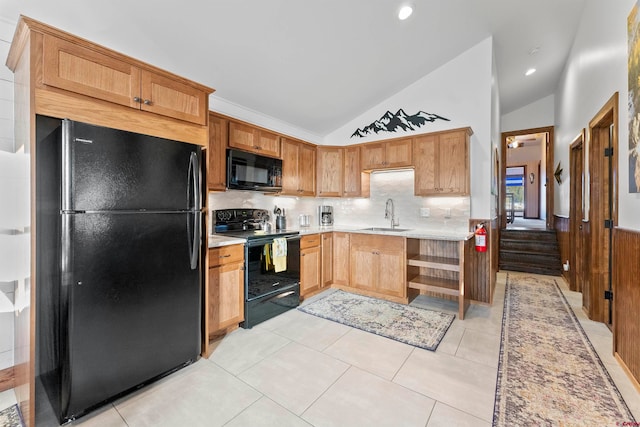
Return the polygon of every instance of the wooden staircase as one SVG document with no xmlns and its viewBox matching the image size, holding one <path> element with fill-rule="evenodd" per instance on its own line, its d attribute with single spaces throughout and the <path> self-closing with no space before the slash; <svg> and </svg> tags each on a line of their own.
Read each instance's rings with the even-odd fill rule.
<svg viewBox="0 0 640 427">
<path fill-rule="evenodd" d="M 500 241 L 499 270 L 506 270 L 548 275 L 560 276 L 562 271 L 562 264 L 555 230 L 531 230 L 503 229 L 500 233 Z"/>
</svg>

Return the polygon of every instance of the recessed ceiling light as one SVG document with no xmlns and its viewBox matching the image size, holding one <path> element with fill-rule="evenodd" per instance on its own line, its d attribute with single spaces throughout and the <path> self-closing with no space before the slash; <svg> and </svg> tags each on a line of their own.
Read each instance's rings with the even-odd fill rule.
<svg viewBox="0 0 640 427">
<path fill-rule="evenodd" d="M 536 69 L 535 68 L 531 68 L 529 69 L 525 72 L 525 76 L 529 76 L 535 73 L 536 71 Z"/>
<path fill-rule="evenodd" d="M 413 12 L 413 7 L 409 5 L 403 5 L 399 10 L 398 15 L 398 19 L 403 20 L 405 20 L 410 17 Z"/>
</svg>

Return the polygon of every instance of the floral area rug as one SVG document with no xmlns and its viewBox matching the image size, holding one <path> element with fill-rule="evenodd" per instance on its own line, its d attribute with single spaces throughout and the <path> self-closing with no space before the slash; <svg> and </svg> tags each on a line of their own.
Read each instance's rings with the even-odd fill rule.
<svg viewBox="0 0 640 427">
<path fill-rule="evenodd" d="M 524 274 L 507 274 L 501 345 L 493 423 L 495 427 L 524 425 L 595 426 L 638 425 L 590 342 L 558 285 L 554 279 Z"/>
<path fill-rule="evenodd" d="M 350 293 L 338 290 L 323 298 L 305 305 L 301 305 L 298 309 L 304 312 L 411 345 L 428 350 L 435 351 L 455 317 L 454 315 L 410 306 Z"/>
<path fill-rule="evenodd" d="M 24 425 L 21 418 L 17 405 L 12 406 L 7 408 L 1 411 L 0 412 L 0 427 L 21 427 Z"/>
</svg>

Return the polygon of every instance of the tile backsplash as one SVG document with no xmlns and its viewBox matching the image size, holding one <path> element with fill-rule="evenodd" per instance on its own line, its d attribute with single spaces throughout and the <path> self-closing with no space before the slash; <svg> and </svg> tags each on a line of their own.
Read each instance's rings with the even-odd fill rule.
<svg viewBox="0 0 640 427">
<path fill-rule="evenodd" d="M 388 227 L 391 221 L 384 217 L 386 201 L 390 198 L 394 201 L 395 215 L 399 220 L 399 227 L 404 228 L 467 230 L 471 211 L 470 197 L 418 197 L 414 195 L 414 170 L 402 170 L 404 171 L 373 172 L 370 180 L 371 189 L 369 198 L 313 198 L 265 195 L 257 192 L 231 190 L 223 193 L 209 193 L 209 209 L 244 208 L 259 208 L 273 211 L 275 205 L 284 209 L 287 217 L 287 227 L 297 228 L 299 214 L 309 214 L 312 218 L 311 225 L 318 225 L 318 206 L 323 204 L 333 206 L 334 214 L 334 224 L 339 226 Z M 421 216 L 421 208 L 424 214 L 428 212 L 429 217 Z"/>
</svg>

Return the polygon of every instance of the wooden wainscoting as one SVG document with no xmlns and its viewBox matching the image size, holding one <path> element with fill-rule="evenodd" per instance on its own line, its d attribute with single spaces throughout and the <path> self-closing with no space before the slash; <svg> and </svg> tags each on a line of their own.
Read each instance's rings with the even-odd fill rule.
<svg viewBox="0 0 640 427">
<path fill-rule="evenodd" d="M 570 222 L 568 217 L 562 216 L 554 215 L 554 225 L 560 253 L 560 258 L 563 264 L 569 260 L 571 251 L 570 244 Z M 570 272 L 563 269 L 562 272 L 562 276 L 568 284 L 571 283 L 570 276 Z M 570 265 L 570 269 L 576 266 Z M 572 288 L 571 290 L 577 290 Z"/>
<path fill-rule="evenodd" d="M 498 219 L 494 217 L 494 220 L 486 219 L 469 219 L 469 226 L 471 231 L 475 230 L 476 224 L 484 223 L 487 230 L 487 252 L 478 252 L 472 249 L 465 257 L 465 280 L 469 281 L 470 300 L 486 304 L 492 304 L 496 278 L 497 266 L 496 252 L 499 250 L 496 238 L 499 235 L 498 230 Z M 473 242 L 471 246 L 476 246 Z"/>
<path fill-rule="evenodd" d="M 640 391 L 639 381 L 640 377 L 640 347 L 637 340 L 640 335 L 640 317 L 637 312 L 640 305 L 640 282 L 638 278 L 640 274 L 640 231 L 629 230 L 615 227 L 613 231 L 613 257 L 612 275 L 614 298 L 613 321 L 613 352 L 634 381 L 636 388 Z"/>
</svg>

